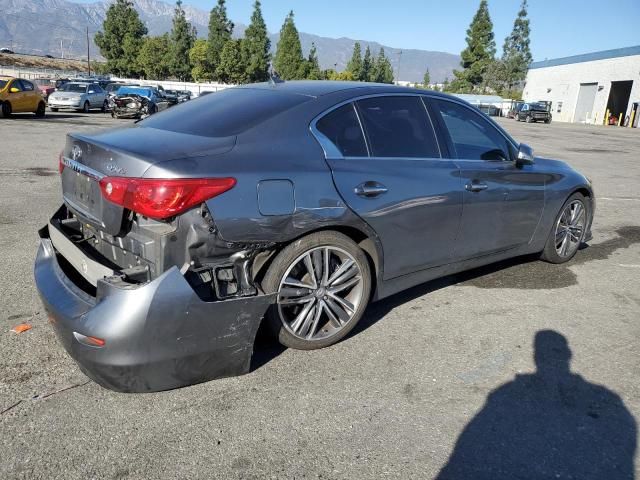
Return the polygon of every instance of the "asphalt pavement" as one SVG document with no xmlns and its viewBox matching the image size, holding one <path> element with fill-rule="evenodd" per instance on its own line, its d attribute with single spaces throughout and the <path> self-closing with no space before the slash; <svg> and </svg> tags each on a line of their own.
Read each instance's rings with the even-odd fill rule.
<svg viewBox="0 0 640 480">
<path fill-rule="evenodd" d="M 425 284 L 372 305 L 352 336 L 330 348 L 310 352 L 283 350 L 264 337 L 258 341 L 251 373 L 163 393 L 119 395 L 88 381 L 56 341 L 35 291 L 32 268 L 38 244 L 37 231 L 62 202 L 56 160 L 68 132 L 95 130 L 132 124 L 100 113 L 82 114 L 62 112 L 39 119 L 23 114 L 0 122 L 0 479 L 59 479 L 360 478 L 417 478 L 476 478 L 553 478 L 640 478 L 636 460 L 637 420 L 640 416 L 640 203 L 640 129 L 562 124 L 526 124 L 500 118 L 500 122 L 516 139 L 532 145 L 537 155 L 566 160 L 592 178 L 598 200 L 592 241 L 569 263 L 558 267 L 526 257 Z M 32 329 L 18 335 L 10 329 L 27 321 Z"/>
</svg>

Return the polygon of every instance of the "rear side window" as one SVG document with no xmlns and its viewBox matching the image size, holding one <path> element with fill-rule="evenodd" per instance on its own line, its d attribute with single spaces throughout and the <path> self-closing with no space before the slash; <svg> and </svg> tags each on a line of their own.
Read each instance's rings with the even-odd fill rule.
<svg viewBox="0 0 640 480">
<path fill-rule="evenodd" d="M 332 142 L 345 157 L 365 157 L 368 155 L 365 141 L 353 104 L 348 104 L 334 110 L 323 117 L 316 124 L 316 128 Z"/>
<path fill-rule="evenodd" d="M 364 99 L 357 102 L 360 115 L 369 143 L 372 156 L 379 157 L 439 158 L 440 154 L 434 131 L 421 98 L 414 96 L 387 96 Z"/>
<path fill-rule="evenodd" d="M 482 114 L 464 106 L 453 102 L 442 100 L 433 100 L 434 104 L 439 111 L 446 126 L 459 159 L 499 161 L 510 159 L 510 151 L 507 140 Z"/>
<path fill-rule="evenodd" d="M 194 100 L 177 105 L 161 113 L 147 118 L 138 125 L 142 126 L 201 136 L 216 137 L 237 135 L 291 108 L 308 101 L 310 97 L 279 92 L 267 89 L 237 88 L 230 88 L 223 91 L 200 97 Z"/>
<path fill-rule="evenodd" d="M 31 82 L 24 80 L 19 81 L 21 82 L 24 91 L 32 91 L 34 90 L 34 86 Z"/>
</svg>

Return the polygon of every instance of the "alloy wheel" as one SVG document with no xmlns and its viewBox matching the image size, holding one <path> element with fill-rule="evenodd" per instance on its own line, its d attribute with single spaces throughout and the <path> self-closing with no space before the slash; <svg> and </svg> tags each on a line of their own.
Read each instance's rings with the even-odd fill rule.
<svg viewBox="0 0 640 480">
<path fill-rule="evenodd" d="M 363 298 L 363 279 L 361 269 L 353 256 L 343 249 L 333 246 L 322 246 L 307 251 L 294 260 L 283 276 L 278 289 L 278 312 L 285 328 L 296 337 L 306 340 L 320 340 L 336 334 L 347 326 L 353 318 Z"/>
<path fill-rule="evenodd" d="M 555 232 L 555 245 L 557 254 L 563 258 L 571 257 L 578 248 L 583 238 L 586 222 L 586 209 L 582 201 L 578 200 L 574 200 L 565 207 L 562 213 L 557 220 Z"/>
</svg>

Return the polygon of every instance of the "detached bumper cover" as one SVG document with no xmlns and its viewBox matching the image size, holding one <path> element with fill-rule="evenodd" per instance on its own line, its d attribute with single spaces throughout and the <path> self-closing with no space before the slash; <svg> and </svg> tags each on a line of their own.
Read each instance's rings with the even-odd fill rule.
<svg viewBox="0 0 640 480">
<path fill-rule="evenodd" d="M 177 268 L 172 268 L 153 281 L 140 286 L 116 286 L 104 280 L 98 280 L 96 297 L 87 294 L 70 279 L 61 268 L 47 230 L 43 228 L 34 271 L 37 288 L 59 340 L 84 373 L 104 387 L 121 392 L 147 392 L 171 389 L 217 378 L 244 374 L 249 371 L 255 336 L 261 319 L 274 299 L 276 294 L 226 300 L 217 302 L 204 302 L 198 297 Z M 103 347 L 90 346 L 79 342 L 74 332 L 81 335 L 97 337 L 106 341 Z"/>
</svg>

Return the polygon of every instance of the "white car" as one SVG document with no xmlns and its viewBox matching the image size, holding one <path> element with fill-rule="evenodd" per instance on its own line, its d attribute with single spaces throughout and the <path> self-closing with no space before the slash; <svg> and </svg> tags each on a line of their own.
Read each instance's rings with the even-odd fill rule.
<svg viewBox="0 0 640 480">
<path fill-rule="evenodd" d="M 72 109 L 87 113 L 92 109 L 99 109 L 105 113 L 108 107 L 107 94 L 98 83 L 69 82 L 65 84 L 48 97 L 48 104 L 51 111 L 55 112 L 61 109 Z"/>
</svg>

